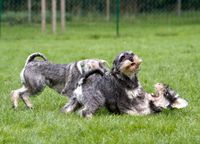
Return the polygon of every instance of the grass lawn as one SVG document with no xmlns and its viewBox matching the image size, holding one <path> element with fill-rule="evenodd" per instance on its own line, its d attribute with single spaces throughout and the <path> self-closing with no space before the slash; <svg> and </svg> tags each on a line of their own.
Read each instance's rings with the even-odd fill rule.
<svg viewBox="0 0 200 144">
<path fill-rule="evenodd" d="M 27 144 L 42 144 L 57 143 L 62 144 L 83 143 L 111 143 L 115 144 L 140 143 L 182 143 L 199 143 L 200 139 L 200 89 L 200 27 L 199 23 L 187 24 L 160 24 L 156 25 L 148 24 L 122 24 L 121 33 L 120 37 L 115 37 L 114 25 L 110 23 L 71 23 L 67 24 L 67 33 L 52 35 L 48 30 L 46 34 L 40 34 L 39 24 L 32 27 L 25 25 L 9 27 L 6 25 L 2 25 L 2 33 L 0 41 L 0 139 L 0 143 L 5 144 L 10 143 Z M 19 108 L 15 111 L 11 109 L 11 105 L 9 93 L 13 89 L 20 88 L 20 83 L 19 74 L 22 69 L 26 59 L 30 53 L 38 51 L 44 53 L 50 61 L 57 63 L 67 63 L 87 58 L 97 58 L 106 59 L 111 65 L 115 56 L 119 53 L 126 50 L 131 50 L 143 58 L 143 62 L 139 76 L 140 82 L 146 91 L 153 92 L 153 85 L 157 82 L 165 82 L 178 91 L 181 96 L 188 100 L 190 106 L 181 110 L 165 111 L 159 114 L 141 117 L 124 115 L 115 115 L 111 114 L 105 109 L 100 110 L 91 120 L 84 119 L 75 114 L 64 114 L 60 112 L 60 108 L 67 102 L 66 97 L 61 96 L 51 89 L 47 88 L 38 96 L 30 98 L 34 106 L 34 110 L 32 111 L 26 109 L 22 101 L 20 103 Z"/>
</svg>

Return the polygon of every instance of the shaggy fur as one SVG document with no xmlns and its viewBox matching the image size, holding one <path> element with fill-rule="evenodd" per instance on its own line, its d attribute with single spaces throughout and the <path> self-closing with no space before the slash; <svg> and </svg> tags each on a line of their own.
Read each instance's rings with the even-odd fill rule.
<svg viewBox="0 0 200 144">
<path fill-rule="evenodd" d="M 154 105 L 158 107 L 169 108 L 183 108 L 187 106 L 188 104 L 188 102 L 179 96 L 179 94 L 177 93 L 167 85 L 162 83 L 158 83 L 156 84 L 155 85 L 155 94 L 151 95 L 153 96 Z"/>
<path fill-rule="evenodd" d="M 99 69 L 105 73 L 108 69 L 106 66 L 107 61 L 101 60 L 90 59 L 79 61 L 74 63 L 66 64 L 56 64 L 49 62 L 45 56 L 43 54 L 39 53 L 32 53 L 27 59 L 24 67 L 20 75 L 21 80 L 23 85 L 20 89 L 15 90 L 11 92 L 11 97 L 13 105 L 13 108 L 17 108 L 18 104 L 18 100 L 20 96 L 28 108 L 32 108 L 32 104 L 29 100 L 29 96 L 37 94 L 43 90 L 45 86 L 47 86 L 55 90 L 62 95 L 71 96 L 73 92 L 77 85 L 77 83 L 80 79 L 82 74 L 94 69 Z M 44 60 L 35 60 L 36 57 L 40 57 Z"/>
<path fill-rule="evenodd" d="M 113 63 L 113 67 L 110 73 L 104 73 L 99 70 L 95 70 L 88 73 L 79 81 L 79 86 L 75 89 L 74 93 L 69 102 L 63 107 L 62 112 L 72 112 L 80 108 L 80 115 L 84 117 L 90 117 L 100 108 L 104 106 L 111 112 L 120 114 L 139 115 L 146 115 L 148 114 L 162 111 L 162 108 L 165 108 L 165 105 L 159 104 L 154 99 L 155 97 L 145 92 L 139 82 L 137 76 L 138 71 L 140 65 L 142 61 L 139 57 L 131 52 L 124 52 L 117 56 Z"/>
<path fill-rule="evenodd" d="M 105 106 L 112 112 L 117 113 L 140 114 L 146 114 L 151 112 L 151 109 L 149 107 L 149 102 L 145 98 L 146 93 L 145 92 L 138 81 L 137 74 L 140 65 L 142 61 L 139 57 L 131 52 L 124 52 L 117 56 L 113 63 L 113 66 L 111 72 L 102 76 L 98 74 L 92 74 L 88 77 L 83 78 L 82 81 L 86 81 L 84 83 L 79 85 L 75 90 L 71 101 L 63 107 L 63 112 L 70 112 L 74 111 L 80 107 L 83 106 L 82 110 L 80 112 L 81 116 L 89 117 L 97 111 L 100 107 Z"/>
</svg>

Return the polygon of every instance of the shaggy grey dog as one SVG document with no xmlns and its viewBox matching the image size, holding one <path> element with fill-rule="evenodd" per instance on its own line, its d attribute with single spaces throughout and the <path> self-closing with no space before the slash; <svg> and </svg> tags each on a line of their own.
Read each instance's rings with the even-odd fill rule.
<svg viewBox="0 0 200 144">
<path fill-rule="evenodd" d="M 139 67 L 142 62 L 141 58 L 131 52 L 123 52 L 115 58 L 111 72 L 106 74 L 98 70 L 90 71 L 80 80 L 79 85 L 75 90 L 72 97 L 71 97 L 69 102 L 63 107 L 62 112 L 72 112 L 80 108 L 80 115 L 84 117 L 90 117 L 100 108 L 104 106 L 111 112 L 121 114 L 126 113 L 124 114 L 137 115 L 145 115 L 156 112 L 160 112 L 166 105 L 160 102 L 164 100 L 170 101 L 164 97 L 158 101 L 154 101 L 155 96 L 147 93 L 144 91 L 138 80 L 137 75 Z M 172 105 L 175 101 L 167 104 Z"/>
<path fill-rule="evenodd" d="M 24 67 L 20 75 L 21 80 L 23 85 L 20 89 L 14 90 L 11 93 L 11 97 L 13 105 L 13 108 L 17 108 L 18 104 L 18 101 L 19 97 L 22 99 L 28 108 L 32 108 L 32 105 L 29 99 L 29 96 L 37 94 L 43 90 L 45 86 L 47 86 L 55 90 L 62 95 L 71 96 L 73 92 L 77 85 L 77 83 L 80 79 L 82 74 L 94 69 L 99 69 L 104 72 L 105 72 L 109 69 L 105 66 L 107 62 L 105 60 L 89 59 L 84 60 L 68 64 L 54 64 L 48 61 L 46 57 L 43 54 L 39 53 L 32 53 L 27 59 Z M 40 57 L 44 60 L 35 60 L 36 57 Z"/>
</svg>

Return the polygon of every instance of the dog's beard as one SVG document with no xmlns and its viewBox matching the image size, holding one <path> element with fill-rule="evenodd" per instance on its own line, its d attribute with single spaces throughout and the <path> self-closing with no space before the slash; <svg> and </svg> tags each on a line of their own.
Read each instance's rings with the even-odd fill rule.
<svg viewBox="0 0 200 144">
<path fill-rule="evenodd" d="M 132 77 L 136 75 L 134 74 L 137 74 L 140 69 L 139 70 L 139 65 L 132 62 L 128 60 L 126 60 L 122 62 L 119 69 L 121 73 L 131 78 Z"/>
</svg>

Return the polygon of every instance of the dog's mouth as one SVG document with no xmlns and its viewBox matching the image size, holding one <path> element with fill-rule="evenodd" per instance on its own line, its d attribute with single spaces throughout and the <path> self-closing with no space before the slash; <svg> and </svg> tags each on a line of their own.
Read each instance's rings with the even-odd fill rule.
<svg viewBox="0 0 200 144">
<path fill-rule="evenodd" d="M 131 76 L 131 77 L 136 74 L 136 73 L 140 71 L 140 66 L 142 62 L 142 59 L 137 56 L 138 55 L 132 54 L 127 53 L 125 54 L 121 56 L 120 55 L 119 62 L 119 71 L 123 74 L 124 74 L 129 77 Z"/>
<path fill-rule="evenodd" d="M 120 70 L 121 72 L 128 76 L 130 76 L 140 71 L 140 64 L 142 64 L 134 61 L 135 60 L 130 61 L 128 58 L 127 60 L 123 61 L 121 65 Z"/>
<path fill-rule="evenodd" d="M 157 95 L 152 95 L 152 100 L 154 104 L 158 107 L 161 107 L 166 109 L 166 108 L 170 107 L 171 104 L 170 103 L 167 99 L 161 96 Z"/>
<path fill-rule="evenodd" d="M 134 62 L 129 65 L 131 66 L 135 66 L 136 62 L 135 64 Z"/>
<path fill-rule="evenodd" d="M 132 62 L 129 66 L 132 70 L 133 72 L 137 72 L 140 71 L 141 67 L 140 68 L 141 63 Z"/>
</svg>

